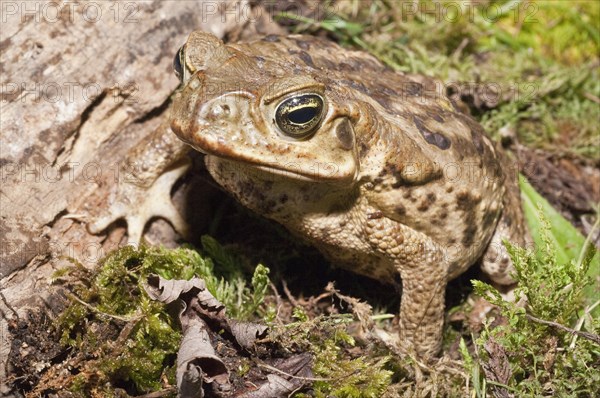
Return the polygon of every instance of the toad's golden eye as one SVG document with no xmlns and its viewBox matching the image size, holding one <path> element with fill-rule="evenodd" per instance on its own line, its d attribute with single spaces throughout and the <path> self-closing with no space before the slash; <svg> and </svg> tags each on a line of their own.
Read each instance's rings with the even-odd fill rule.
<svg viewBox="0 0 600 398">
<path fill-rule="evenodd" d="M 281 102 L 276 109 L 275 118 L 278 128 L 285 134 L 293 138 L 300 139 L 305 138 L 316 131 L 323 117 L 324 111 L 324 99 L 318 94 L 307 93 L 288 98 Z"/>
</svg>

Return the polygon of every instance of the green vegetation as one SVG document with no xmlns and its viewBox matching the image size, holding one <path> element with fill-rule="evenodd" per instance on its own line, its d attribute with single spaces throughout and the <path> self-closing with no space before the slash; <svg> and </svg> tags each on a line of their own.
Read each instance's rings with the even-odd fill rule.
<svg viewBox="0 0 600 398">
<path fill-rule="evenodd" d="M 520 176 L 520 185 L 523 201 L 524 214 L 536 247 L 545 248 L 548 239 L 556 257 L 555 261 L 565 264 L 576 260 L 578 269 L 582 262 L 586 247 L 590 245 L 590 237 L 586 238 L 551 206 L 542 196 L 537 193 L 525 178 Z M 599 255 L 597 254 L 591 260 L 588 275 L 600 281 L 600 264 Z M 598 293 L 597 289 L 587 289 L 586 297 L 593 299 Z M 545 261 L 545 254 L 541 251 L 537 251 L 538 260 Z M 596 225 L 593 227 L 596 231 L 599 227 L 600 217 L 596 217 Z M 600 316 L 600 310 L 595 313 Z M 597 288 L 597 284 L 590 286 Z M 545 220 L 547 220 L 548 228 Z"/>
<path fill-rule="evenodd" d="M 268 269 L 260 264 L 256 267 L 249 286 L 240 270 L 240 259 L 209 236 L 203 236 L 203 254 L 191 248 L 167 249 L 142 246 L 138 249 L 128 246 L 117 250 L 101 260 L 97 273 L 92 274 L 80 266 L 58 271 L 55 275 L 56 280 L 75 280 L 75 285 L 71 287 L 73 302 L 56 322 L 62 333 L 61 343 L 75 349 L 78 355 L 85 357 L 84 364 L 67 388 L 80 396 L 115 396 L 115 387 L 125 382 L 133 383 L 137 392 L 157 391 L 166 387 L 160 381 L 166 378 L 168 385 L 174 385 L 175 360 L 182 334 L 177 321 L 164 305 L 149 298 L 143 287 L 149 275 L 156 274 L 169 279 L 188 279 L 197 276 L 204 280 L 209 291 L 226 306 L 228 315 L 236 319 L 258 319 L 263 316 L 271 326 L 270 340 L 287 353 L 308 352 L 314 354 L 315 392 L 317 397 L 335 396 L 352 398 L 381 396 L 390 383 L 392 372 L 384 367 L 390 358 L 351 355 L 350 349 L 356 344 L 346 329 L 352 320 L 352 315 L 326 316 L 309 318 L 300 306 L 294 309 L 294 318 L 298 321 L 283 325 L 275 324 L 275 309 L 263 303 L 269 283 Z M 239 369 L 239 376 L 243 377 L 248 371 L 247 364 Z M 215 274 L 213 262 L 218 264 L 223 278 Z"/>
<path fill-rule="evenodd" d="M 479 357 L 477 363 L 467 359 L 467 366 L 474 377 L 487 376 L 481 381 L 472 380 L 474 385 L 493 384 L 492 389 L 505 389 L 519 396 L 552 397 L 591 397 L 600 395 L 600 373 L 597 368 L 600 363 L 600 318 L 591 316 L 592 309 L 600 304 L 600 300 L 586 306 L 585 288 L 597 283 L 588 274 L 596 250 L 589 244 L 585 246 L 579 259 L 566 262 L 557 261 L 556 244 L 552 241 L 549 223 L 542 218 L 541 238 L 544 244 L 540 253 L 506 244 L 516 269 L 519 285 L 515 293 L 520 300 L 516 302 L 504 301 L 495 289 L 481 281 L 473 281 L 476 292 L 498 307 L 506 319 L 505 323 L 492 329 L 489 325 L 493 321 L 488 319 L 484 330 L 476 342 Z M 475 368 L 480 366 L 496 369 L 474 372 Z M 504 377 L 495 377 L 500 373 L 504 373 Z"/>
<path fill-rule="evenodd" d="M 161 375 L 165 376 L 172 386 L 174 382 L 174 362 L 181 339 L 181 331 L 177 321 L 167 310 L 166 306 L 149 298 L 143 287 L 149 275 L 156 274 L 168 279 L 189 279 L 194 276 L 203 278 L 209 291 L 226 306 L 228 313 L 237 319 L 246 319 L 255 314 L 262 302 L 269 284 L 268 269 L 260 264 L 256 267 L 249 287 L 240 270 L 234 266 L 235 257 L 226 251 L 212 238 L 205 236 L 203 240 L 205 255 L 191 248 L 185 247 L 173 250 L 142 246 L 138 249 L 128 246 L 121 248 L 101 260 L 97 273 L 93 274 L 79 266 L 59 271 L 54 277 L 64 279 L 67 275 L 77 279 L 77 283 L 71 287 L 74 301 L 62 314 L 57 322 L 62 334 L 61 343 L 76 349 L 80 354 L 87 355 L 85 368 L 74 378 L 70 389 L 87 397 L 93 393 L 109 394 L 112 387 L 106 387 L 104 383 L 131 382 L 139 392 L 155 391 L 161 389 Z M 215 275 L 212 258 L 220 264 L 225 277 Z"/>
<path fill-rule="evenodd" d="M 348 326 L 354 320 L 351 314 L 324 316 L 310 318 L 301 308 L 297 307 L 293 310 L 296 321 L 285 325 L 273 325 L 272 339 L 284 348 L 310 352 L 314 354 L 314 362 L 313 369 L 315 376 L 315 380 L 313 384 L 314 395 L 307 395 L 303 393 L 295 394 L 297 398 L 313 396 L 319 398 L 333 397 L 344 398 L 363 398 L 380 397 L 391 383 L 392 372 L 389 368 L 388 364 L 390 357 L 381 352 L 371 350 L 360 349 L 360 355 L 353 355 L 350 350 L 357 347 L 354 339 L 348 332 Z"/>
</svg>

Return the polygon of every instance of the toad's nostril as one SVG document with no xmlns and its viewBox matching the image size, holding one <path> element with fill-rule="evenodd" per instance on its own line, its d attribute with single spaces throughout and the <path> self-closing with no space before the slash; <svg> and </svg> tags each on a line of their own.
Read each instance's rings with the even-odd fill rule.
<svg viewBox="0 0 600 398">
<path fill-rule="evenodd" d="M 210 121 L 215 121 L 228 118 L 231 114 L 231 109 L 229 105 L 225 104 L 214 104 L 209 111 L 206 116 L 206 119 Z"/>
</svg>

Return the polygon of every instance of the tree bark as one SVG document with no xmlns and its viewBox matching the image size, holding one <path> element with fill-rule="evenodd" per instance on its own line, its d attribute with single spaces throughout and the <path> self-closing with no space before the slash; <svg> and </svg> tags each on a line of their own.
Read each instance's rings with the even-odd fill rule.
<svg viewBox="0 0 600 398">
<path fill-rule="evenodd" d="M 88 233 L 85 227 L 95 209 L 109 205 L 108 190 L 118 177 L 119 166 L 127 153 L 155 129 L 168 112 L 170 95 L 180 83 L 172 71 L 173 57 L 190 32 L 197 29 L 209 31 L 220 37 L 240 38 L 279 31 L 269 14 L 245 1 L 139 1 L 107 2 L 3 1 L 1 5 L 0 60 L 1 90 L 0 130 L 1 134 L 0 161 L 2 183 L 0 201 L 0 394 L 9 394 L 7 363 L 11 340 L 7 325 L 33 308 L 52 309 L 56 292 L 50 284 L 52 272 L 68 263 L 65 258 L 75 259 L 87 267 L 93 267 L 101 256 L 118 245 L 125 232 L 124 228 L 112 229 L 108 236 L 95 236 Z M 233 12 L 223 13 L 226 4 Z"/>
</svg>

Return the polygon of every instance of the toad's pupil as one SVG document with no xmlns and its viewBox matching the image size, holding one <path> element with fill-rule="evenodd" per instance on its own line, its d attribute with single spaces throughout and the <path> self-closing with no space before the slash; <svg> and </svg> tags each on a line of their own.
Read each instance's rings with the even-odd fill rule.
<svg viewBox="0 0 600 398">
<path fill-rule="evenodd" d="M 295 124 L 304 124 L 311 121 L 317 115 L 317 111 L 316 107 L 305 106 L 299 109 L 297 109 L 289 113 L 288 116 L 289 121 Z"/>
</svg>

